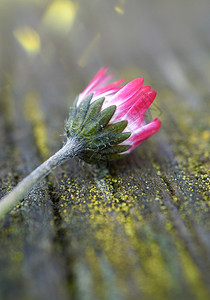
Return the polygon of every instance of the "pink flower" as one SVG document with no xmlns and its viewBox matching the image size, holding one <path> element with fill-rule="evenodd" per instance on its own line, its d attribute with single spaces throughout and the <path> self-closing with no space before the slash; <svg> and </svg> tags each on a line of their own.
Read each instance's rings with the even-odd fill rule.
<svg viewBox="0 0 210 300">
<path fill-rule="evenodd" d="M 138 78 L 130 82 L 122 87 L 123 79 L 107 84 L 108 81 L 112 78 L 113 74 L 107 75 L 108 68 L 101 68 L 94 77 L 83 92 L 79 96 L 77 106 L 90 94 L 94 93 L 91 102 L 99 98 L 106 97 L 102 107 L 102 110 L 112 105 L 116 105 L 116 110 L 109 123 L 116 123 L 120 121 L 126 120 L 128 123 L 123 132 L 131 132 L 131 136 L 120 144 L 123 145 L 131 145 L 131 148 L 121 154 L 129 153 L 141 143 L 159 130 L 161 125 L 160 120 L 156 118 L 147 125 L 144 119 L 145 113 L 156 97 L 156 91 L 152 90 L 150 86 L 147 85 L 143 86 L 144 78 Z"/>
</svg>

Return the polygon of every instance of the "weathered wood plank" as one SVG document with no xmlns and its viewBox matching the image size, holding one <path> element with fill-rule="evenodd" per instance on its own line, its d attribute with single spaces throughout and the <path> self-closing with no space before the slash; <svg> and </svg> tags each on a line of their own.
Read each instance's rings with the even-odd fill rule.
<svg viewBox="0 0 210 300">
<path fill-rule="evenodd" d="M 60 297 L 67 300 L 67 295 L 65 287 L 65 272 L 58 263 L 60 259 L 58 254 L 54 251 L 58 247 L 54 241 L 57 234 L 54 224 L 54 213 L 49 191 L 48 187 L 43 184 L 38 186 L 27 196 L 22 204 L 16 209 L 3 222 L 1 219 L 1 247 L 0 251 L 1 267 L 0 271 L 1 285 L 1 290 L 0 294 L 2 299 L 13 299 L 15 294 L 19 299 L 46 299 L 47 294 L 52 299 L 57 299 Z M 1 154 L 4 155 L 3 160 L 7 162 L 7 166 L 2 173 L 2 196 L 5 191 L 5 187 L 7 191 L 31 171 L 33 170 L 34 166 L 39 164 L 40 160 L 34 144 L 34 139 L 31 133 L 31 126 L 25 122 L 20 108 L 17 107 L 15 116 L 11 124 L 12 129 L 9 142 L 8 139 L 8 130 L 4 130 L 8 126 L 2 126 L 2 130 L 1 135 L 3 143 L 1 149 L 6 146 L 10 149 Z M 7 175 L 12 170 L 16 175 L 15 182 L 12 175 Z M 8 146 L 7 144 L 4 140 L 8 141 Z M 46 293 L 46 284 L 48 288 Z"/>
</svg>

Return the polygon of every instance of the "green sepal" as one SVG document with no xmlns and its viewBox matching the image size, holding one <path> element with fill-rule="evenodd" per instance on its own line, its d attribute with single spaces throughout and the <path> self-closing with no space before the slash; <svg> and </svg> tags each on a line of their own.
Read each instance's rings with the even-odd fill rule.
<svg viewBox="0 0 210 300">
<path fill-rule="evenodd" d="M 95 163 L 99 161 L 107 162 L 108 161 L 119 159 L 123 158 L 125 156 L 122 154 L 105 154 L 97 153 L 93 151 L 86 151 L 79 154 L 78 153 L 78 157 L 85 161 L 85 162 L 90 163 Z"/>
<path fill-rule="evenodd" d="M 112 117 L 116 109 L 116 106 L 114 105 L 109 107 L 108 107 L 96 115 L 95 118 L 86 124 L 80 133 L 81 136 L 88 136 L 92 138 L 94 137 L 94 135 L 101 131 L 108 123 Z"/>
<path fill-rule="evenodd" d="M 76 115 L 75 115 L 73 123 L 71 129 L 71 133 L 73 134 L 80 130 L 83 123 L 87 114 L 88 110 L 89 109 L 91 100 L 92 100 L 93 94 L 90 94 L 84 99 L 76 109 Z"/>
<path fill-rule="evenodd" d="M 91 163 L 99 161 L 107 161 L 122 158 L 122 155 L 118 155 L 117 153 L 122 153 L 126 151 L 131 148 L 131 145 L 117 145 L 127 139 L 131 134 L 132 133 L 118 133 L 120 134 L 116 134 L 106 135 L 102 137 L 98 138 L 98 137 L 93 140 L 83 140 L 83 149 L 78 154 L 79 157 L 85 161 L 89 163 Z"/>
<path fill-rule="evenodd" d="M 131 145 L 116 145 L 118 146 L 114 146 L 101 150 L 100 153 L 105 154 L 112 154 L 121 153 L 126 151 L 131 148 Z"/>
<path fill-rule="evenodd" d="M 112 146 L 116 145 L 124 141 L 130 137 L 131 133 L 129 132 L 124 132 L 126 133 L 108 134 L 104 135 L 102 132 L 102 134 L 97 136 L 93 139 L 90 141 L 88 141 L 88 143 L 91 147 L 93 149 L 103 149 Z"/>
<path fill-rule="evenodd" d="M 91 103 L 85 118 L 84 120 L 83 127 L 92 119 L 98 114 L 99 114 L 100 111 L 102 107 L 103 103 L 105 99 L 103 96 L 102 98 L 100 98 L 96 100 L 92 103 Z"/>
<path fill-rule="evenodd" d="M 69 134 L 72 128 L 73 123 L 77 113 L 77 104 L 79 97 L 78 95 L 73 103 L 73 107 L 71 108 L 70 109 L 69 115 L 65 125 L 65 131 L 68 137 L 69 135 Z"/>
<path fill-rule="evenodd" d="M 118 123 L 109 124 L 105 127 L 107 128 L 104 128 L 103 132 L 104 134 L 108 133 L 106 134 L 117 133 L 121 133 L 126 127 L 128 123 L 128 121 L 126 120 L 122 120 L 124 121 L 116 122 Z"/>
</svg>

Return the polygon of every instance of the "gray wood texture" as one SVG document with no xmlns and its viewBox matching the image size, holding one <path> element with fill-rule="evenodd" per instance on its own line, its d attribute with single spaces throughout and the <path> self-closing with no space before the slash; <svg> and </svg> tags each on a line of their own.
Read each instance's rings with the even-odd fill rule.
<svg viewBox="0 0 210 300">
<path fill-rule="evenodd" d="M 89 165 L 74 159 L 62 165 L 33 189 L 23 201 L 0 221 L 0 299 L 42 300 L 73 299 L 79 300 L 198 299 L 209 299 L 210 273 L 209 171 L 210 120 L 209 116 L 210 74 L 210 4 L 209 0 L 111 1 L 10 1 L 2 0 L 0 4 L 0 197 L 9 192 L 20 180 L 62 146 L 64 121 L 75 97 L 85 86 L 101 66 L 109 66 L 116 79 L 123 77 L 128 81 L 138 77 L 145 77 L 145 82 L 158 91 L 157 100 L 150 110 L 149 119 L 159 117 L 163 123 L 160 132 L 138 147 L 133 153 L 121 160 L 105 165 Z"/>
</svg>

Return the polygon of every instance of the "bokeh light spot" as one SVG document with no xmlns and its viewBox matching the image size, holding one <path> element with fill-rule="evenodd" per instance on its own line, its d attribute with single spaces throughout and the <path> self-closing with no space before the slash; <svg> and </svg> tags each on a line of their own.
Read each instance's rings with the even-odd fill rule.
<svg viewBox="0 0 210 300">
<path fill-rule="evenodd" d="M 38 54 L 40 51 L 41 44 L 39 35 L 35 30 L 31 28 L 26 26 L 27 27 L 19 27 L 14 30 L 13 33 L 16 39 L 21 45 L 27 53 L 32 54 Z"/>
<path fill-rule="evenodd" d="M 77 4 L 72 2 L 73 1 L 59 0 L 55 0 L 57 1 L 53 1 L 47 9 L 44 15 L 43 20 L 43 25 L 48 29 L 52 31 L 56 32 L 60 34 L 64 34 L 68 33 L 72 26 L 74 22 L 76 16 L 77 10 L 78 5 Z"/>
<path fill-rule="evenodd" d="M 124 11 L 121 7 L 117 6 L 115 6 L 114 9 L 118 14 L 123 15 L 124 15 Z"/>
</svg>

